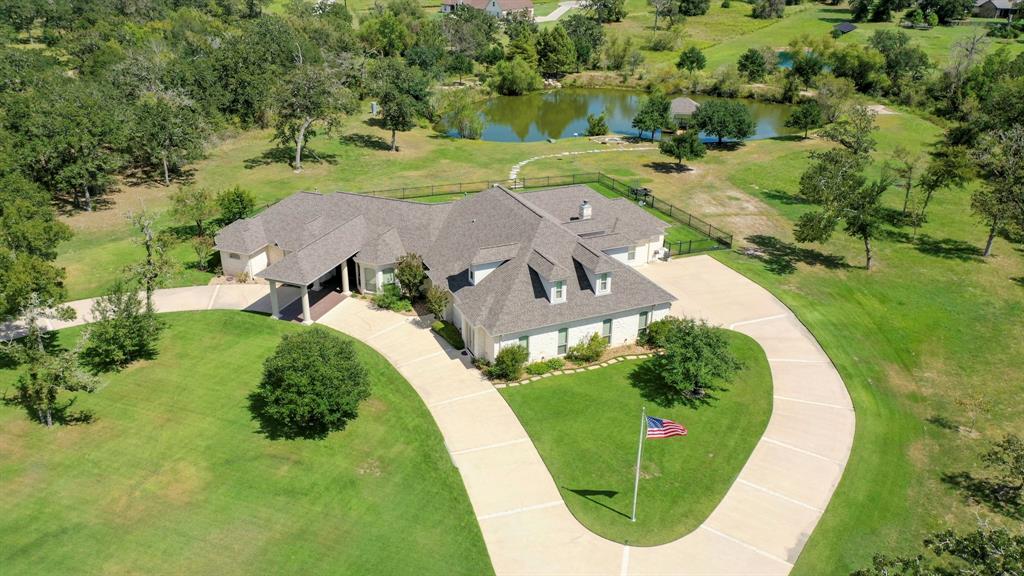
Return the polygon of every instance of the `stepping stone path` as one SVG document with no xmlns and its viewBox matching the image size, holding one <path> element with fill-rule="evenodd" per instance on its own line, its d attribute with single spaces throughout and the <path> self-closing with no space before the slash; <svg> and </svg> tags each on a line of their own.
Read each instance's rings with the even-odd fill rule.
<svg viewBox="0 0 1024 576">
<path fill-rule="evenodd" d="M 574 156 L 583 154 L 617 152 L 640 151 L 656 150 L 656 148 L 652 146 L 640 146 L 628 148 L 613 148 L 597 149 L 582 151 L 567 152 L 537 156 L 522 161 L 514 165 L 509 173 L 508 179 L 513 180 L 517 179 L 519 173 L 524 166 L 529 163 L 537 160 L 556 157 Z"/>
</svg>

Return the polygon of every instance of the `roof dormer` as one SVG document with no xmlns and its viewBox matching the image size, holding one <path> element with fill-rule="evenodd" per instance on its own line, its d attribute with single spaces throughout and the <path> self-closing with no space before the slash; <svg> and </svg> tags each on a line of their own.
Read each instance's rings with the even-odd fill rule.
<svg viewBox="0 0 1024 576">
<path fill-rule="evenodd" d="M 512 259 L 517 255 L 519 246 L 518 243 L 503 244 L 485 247 L 479 249 L 474 257 L 471 261 L 469 269 L 469 279 L 471 284 L 476 285 L 492 272 L 505 262 Z"/>
<path fill-rule="evenodd" d="M 545 291 L 547 298 L 552 305 L 567 301 L 567 281 L 569 277 L 569 272 L 535 249 L 530 255 L 527 263 L 540 279 Z"/>
<path fill-rule="evenodd" d="M 610 257 L 599 253 L 581 243 L 577 243 L 573 251 L 573 257 L 583 268 L 595 295 L 601 295 L 610 293 L 613 267 Z"/>
</svg>

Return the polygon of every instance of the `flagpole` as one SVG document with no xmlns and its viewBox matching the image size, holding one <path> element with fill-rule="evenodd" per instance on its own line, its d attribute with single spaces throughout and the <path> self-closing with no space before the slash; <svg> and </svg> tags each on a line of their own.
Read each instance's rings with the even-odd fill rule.
<svg viewBox="0 0 1024 576">
<path fill-rule="evenodd" d="M 640 475 L 641 458 L 642 456 L 643 441 L 645 437 L 647 428 L 645 405 L 642 409 L 642 418 L 638 451 L 633 499 L 632 514 L 631 521 L 636 522 L 636 515 L 638 491 Z"/>
</svg>

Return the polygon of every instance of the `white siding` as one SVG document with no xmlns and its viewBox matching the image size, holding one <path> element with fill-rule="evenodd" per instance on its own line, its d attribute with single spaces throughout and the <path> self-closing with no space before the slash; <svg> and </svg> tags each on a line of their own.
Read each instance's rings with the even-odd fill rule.
<svg viewBox="0 0 1024 576">
<path fill-rule="evenodd" d="M 644 309 L 651 312 L 649 322 L 666 317 L 671 306 L 664 304 L 657 307 L 632 310 L 604 317 L 593 318 L 545 328 L 533 331 L 503 335 L 495 338 L 497 346 L 487 350 L 491 355 L 487 357 L 492 360 L 501 347 L 518 344 L 519 338 L 526 334 L 529 338 L 530 362 L 557 356 L 558 332 L 560 328 L 568 328 L 568 347 L 572 347 L 595 333 L 601 334 L 603 320 L 612 318 L 611 347 L 620 346 L 635 342 L 639 323 L 639 312 Z"/>
<path fill-rule="evenodd" d="M 629 248 L 625 247 L 615 248 L 603 251 L 604 253 L 625 264 L 635 267 L 641 266 L 647 263 L 652 262 L 657 259 L 657 252 L 663 245 L 664 236 L 659 236 L 648 243 L 640 244 L 635 247 L 635 256 L 633 260 L 628 259 Z"/>
<path fill-rule="evenodd" d="M 498 261 L 500 262 L 495 262 L 472 266 L 471 269 L 471 280 L 473 284 L 479 283 L 481 281 L 488 275 L 500 266 L 504 262 Z"/>
<path fill-rule="evenodd" d="M 268 267 L 268 257 L 267 250 L 262 249 L 250 255 L 233 253 L 226 251 L 220 251 L 222 270 L 225 276 L 236 276 L 246 272 L 250 277 L 263 270 Z M 238 258 L 231 258 L 232 254 L 239 256 Z"/>
</svg>

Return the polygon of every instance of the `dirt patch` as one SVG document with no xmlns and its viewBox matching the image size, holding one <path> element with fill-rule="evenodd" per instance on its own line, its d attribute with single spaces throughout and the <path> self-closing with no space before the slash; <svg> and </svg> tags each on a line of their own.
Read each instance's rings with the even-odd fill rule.
<svg viewBox="0 0 1024 576">
<path fill-rule="evenodd" d="M 899 113 L 891 109 L 884 105 L 878 104 L 868 105 L 867 108 L 872 111 L 879 115 L 895 115 Z"/>
<path fill-rule="evenodd" d="M 380 462 L 377 460 L 372 458 L 356 466 L 356 472 L 361 476 L 381 477 L 383 473 Z"/>
</svg>

